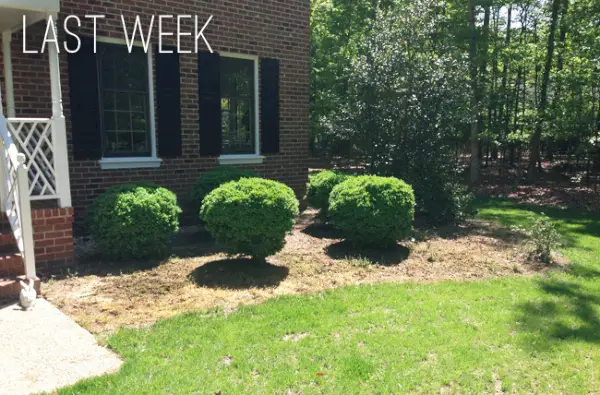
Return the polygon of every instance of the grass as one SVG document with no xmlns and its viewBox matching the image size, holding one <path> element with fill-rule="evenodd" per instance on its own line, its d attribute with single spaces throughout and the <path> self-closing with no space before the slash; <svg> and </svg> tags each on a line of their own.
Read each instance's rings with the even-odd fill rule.
<svg viewBox="0 0 600 395">
<path fill-rule="evenodd" d="M 125 363 L 119 373 L 82 382 L 59 392 L 66 394 L 196 393 L 200 394 L 267 393 L 293 394 L 412 393 L 560 393 L 579 394 L 600 392 L 600 216 L 574 211 L 519 206 L 503 201 L 482 202 L 480 216 L 509 225 L 523 225 L 531 212 L 543 212 L 554 219 L 565 238 L 565 254 L 575 263 L 570 269 L 529 277 L 512 277 L 464 282 L 446 281 L 428 284 L 407 283 L 352 286 L 305 296 L 286 296 L 255 306 L 243 307 L 231 315 L 218 310 L 186 314 L 162 321 L 147 329 L 123 329 L 108 339 L 108 344 L 123 356 Z"/>
</svg>

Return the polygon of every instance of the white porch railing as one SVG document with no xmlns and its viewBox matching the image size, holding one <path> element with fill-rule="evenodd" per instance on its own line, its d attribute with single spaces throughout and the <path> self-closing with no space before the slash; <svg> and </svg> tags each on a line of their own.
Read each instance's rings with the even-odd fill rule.
<svg viewBox="0 0 600 395">
<path fill-rule="evenodd" d="M 6 214 L 24 261 L 27 278 L 35 277 L 35 254 L 31 208 L 31 200 L 56 199 L 60 208 L 71 207 L 71 196 L 68 163 L 66 131 L 66 124 L 63 112 L 60 80 L 61 78 L 58 50 L 55 46 L 48 46 L 49 71 L 52 105 L 52 114 L 50 118 L 16 118 L 15 95 L 13 80 L 11 46 L 13 31 L 20 26 L 26 9 L 31 11 L 29 22 L 33 23 L 42 19 L 56 23 L 60 0 L 0 0 L 0 28 L 2 35 L 2 54 L 4 69 L 4 81 L 7 95 L 6 100 L 6 114 L 0 104 L 0 209 Z M 13 17 L 9 13 L 9 8 L 14 8 Z M 0 87 L 0 103 L 2 102 L 2 91 Z M 48 30 L 56 32 L 56 28 Z"/>
<path fill-rule="evenodd" d="M 29 174 L 26 164 L 26 154 L 20 153 L 9 132 L 7 126 L 6 120 L 0 113 L 0 200 L 2 209 L 5 213 L 12 229 L 18 248 L 22 255 L 25 266 L 25 273 L 27 278 L 32 278 L 36 276 L 34 249 L 34 243 L 29 192 Z"/>
</svg>

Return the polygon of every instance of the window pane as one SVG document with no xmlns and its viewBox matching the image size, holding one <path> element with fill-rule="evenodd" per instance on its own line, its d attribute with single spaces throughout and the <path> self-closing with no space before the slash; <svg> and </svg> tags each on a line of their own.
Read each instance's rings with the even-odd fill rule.
<svg viewBox="0 0 600 395">
<path fill-rule="evenodd" d="M 223 128 L 223 150 L 225 154 L 254 153 L 254 136 L 251 118 L 252 101 L 249 99 L 229 99 L 231 110 L 223 112 L 223 119 L 226 127 Z"/>
<path fill-rule="evenodd" d="M 105 111 L 104 114 L 104 130 L 110 131 L 112 130 L 113 131 L 117 129 L 116 124 L 115 116 L 115 112 L 111 111 Z"/>
<path fill-rule="evenodd" d="M 222 116 L 223 154 L 246 154 L 255 153 L 255 132 L 254 80 L 254 60 L 221 57 L 221 106 Z"/>
<path fill-rule="evenodd" d="M 121 151 L 128 152 L 132 152 L 132 146 L 131 135 L 130 131 L 125 133 L 118 133 L 118 150 Z"/>
<path fill-rule="evenodd" d="M 130 98 L 131 100 L 131 110 L 133 111 L 140 112 L 144 112 L 145 110 L 145 100 L 146 96 L 145 95 L 137 94 L 132 94 Z"/>
<path fill-rule="evenodd" d="M 221 97 L 242 96 L 251 97 L 253 93 L 253 77 L 254 61 L 247 59 L 240 59 L 223 57 L 221 60 Z"/>
<path fill-rule="evenodd" d="M 146 131 L 147 129 L 147 121 L 144 113 L 133 113 L 131 114 L 132 120 L 132 130 L 137 131 Z"/>
<path fill-rule="evenodd" d="M 113 110 L 116 108 L 115 105 L 115 96 L 114 92 L 110 91 L 104 93 L 103 102 L 105 111 L 106 110 Z"/>
<path fill-rule="evenodd" d="M 222 122 L 222 126 L 223 144 L 226 145 L 226 140 L 230 132 L 230 100 L 227 98 L 222 98 L 221 100 Z"/>
<path fill-rule="evenodd" d="M 117 133 L 115 132 L 107 132 L 105 135 L 105 148 L 113 151 L 116 150 L 117 146 Z"/>
<path fill-rule="evenodd" d="M 130 131 L 132 130 L 131 123 L 131 116 L 129 112 L 118 112 L 117 115 L 117 127 L 116 129 L 120 131 Z"/>
<path fill-rule="evenodd" d="M 133 150 L 136 152 L 144 152 L 148 150 L 147 139 L 147 135 L 143 132 L 134 132 L 133 134 L 132 132 L 133 140 Z"/>
<path fill-rule="evenodd" d="M 104 132 L 103 147 L 105 155 L 114 156 L 142 155 L 147 156 L 151 154 L 150 139 L 150 125 L 148 119 L 148 59 L 142 48 L 135 47 L 129 54 L 125 45 L 99 43 L 98 60 L 100 67 L 100 89 L 102 101 L 101 105 Z"/>
<path fill-rule="evenodd" d="M 116 95 L 116 105 L 115 109 L 122 111 L 129 111 L 130 109 L 129 96 L 127 93 L 123 92 L 117 92 Z"/>
</svg>

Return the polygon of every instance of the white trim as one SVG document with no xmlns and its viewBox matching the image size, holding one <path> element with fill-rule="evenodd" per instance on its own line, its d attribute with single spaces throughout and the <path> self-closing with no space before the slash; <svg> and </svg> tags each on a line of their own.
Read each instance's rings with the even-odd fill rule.
<svg viewBox="0 0 600 395">
<path fill-rule="evenodd" d="M 161 158 L 151 157 L 126 157 L 120 158 L 104 158 L 98 161 L 102 170 L 128 169 L 147 168 L 159 168 L 162 162 Z"/>
<path fill-rule="evenodd" d="M 155 108 L 154 81 L 153 52 L 152 48 L 153 47 L 149 46 L 147 54 L 148 66 L 148 81 L 149 93 L 148 97 L 149 101 L 149 115 L 150 137 L 151 149 L 152 157 L 157 158 L 156 126 L 155 121 Z"/>
<path fill-rule="evenodd" d="M 265 159 L 260 154 L 260 142 L 259 119 L 259 112 L 260 108 L 259 101 L 259 57 L 256 55 L 252 55 L 224 52 L 219 52 L 220 56 L 224 57 L 244 59 L 253 60 L 254 62 L 254 115 L 255 153 L 252 155 L 238 155 L 234 154 L 230 155 L 222 155 L 219 159 L 220 163 L 228 157 L 231 157 L 231 161 L 236 161 L 240 157 L 246 157 L 263 158 L 258 162 L 248 162 L 251 163 L 262 163 L 262 159 Z"/>
<path fill-rule="evenodd" d="M 119 38 L 103 36 L 97 36 L 96 38 L 96 42 L 101 43 L 113 44 L 120 45 L 127 47 L 127 41 L 123 38 Z M 136 34 L 136 40 L 132 42 L 133 46 L 144 48 L 144 46 L 142 42 L 138 39 Z M 148 46 L 149 50 L 150 51 L 152 47 L 151 45 Z"/>
<path fill-rule="evenodd" d="M 60 4 L 59 0 L 1 0 L 0 8 L 8 8 L 27 11 L 52 12 L 56 12 L 60 11 Z"/>
<path fill-rule="evenodd" d="M 228 165 L 251 164 L 262 164 L 265 158 L 265 157 L 260 155 L 254 154 L 246 154 L 244 155 L 232 154 L 230 155 L 221 155 L 218 159 L 220 165 Z"/>
<path fill-rule="evenodd" d="M 16 115 L 13 80 L 13 76 L 12 55 L 11 46 L 12 34 L 10 30 L 2 32 L 2 41 L 4 61 L 5 87 L 7 113 L 7 117 L 15 117 Z"/>
<path fill-rule="evenodd" d="M 121 169 L 148 168 L 159 168 L 163 160 L 157 157 L 156 125 L 155 118 L 155 95 L 153 51 L 152 46 L 148 46 L 148 51 L 146 52 L 147 60 L 148 82 L 148 94 L 149 112 L 148 112 L 150 131 L 151 157 L 113 157 L 103 158 L 98 162 L 102 170 Z M 96 42 L 127 46 L 126 40 L 117 38 L 98 36 Z M 132 44 L 143 48 L 143 44 L 137 41 Z"/>
</svg>

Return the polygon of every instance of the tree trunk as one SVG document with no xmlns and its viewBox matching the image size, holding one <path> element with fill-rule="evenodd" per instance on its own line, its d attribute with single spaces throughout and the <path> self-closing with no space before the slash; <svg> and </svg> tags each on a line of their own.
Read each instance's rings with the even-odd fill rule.
<svg viewBox="0 0 600 395">
<path fill-rule="evenodd" d="M 538 177 L 536 170 L 536 165 L 540 160 L 540 153 L 541 137 L 546 108 L 548 101 L 548 88 L 554 52 L 556 28 L 560 5 L 561 0 L 553 0 L 552 5 L 552 13 L 548 38 L 546 60 L 541 83 L 540 102 L 538 106 L 536 128 L 531 140 L 531 150 L 528 169 L 528 177 L 530 182 L 536 181 Z"/>
<path fill-rule="evenodd" d="M 471 121 L 470 133 L 471 143 L 471 159 L 470 178 L 471 184 L 476 184 L 479 182 L 480 174 L 479 141 L 478 125 L 479 113 L 478 109 L 479 105 L 478 94 L 478 80 L 477 49 L 477 33 L 475 23 L 475 9 L 474 0 L 468 0 L 468 21 L 471 33 L 469 46 L 470 68 L 470 74 L 472 91 L 471 98 L 471 105 L 473 113 L 473 117 Z"/>
<path fill-rule="evenodd" d="M 562 7 L 560 24 L 559 39 L 560 44 L 557 53 L 557 67 L 556 71 L 559 75 L 562 72 L 564 63 L 563 60 L 566 47 L 566 38 L 568 27 L 568 14 L 569 0 L 563 0 L 561 5 Z M 549 161 L 554 161 L 554 138 L 549 138 L 547 146 L 547 157 Z M 555 97 L 559 100 L 561 100 L 562 84 L 558 84 L 556 88 Z"/>
<path fill-rule="evenodd" d="M 488 83 L 487 74 L 487 67 L 489 55 L 489 36 L 490 10 L 490 6 L 489 4 L 484 7 L 483 37 L 483 47 L 481 53 L 480 79 L 479 84 L 479 97 L 482 98 L 486 97 Z M 479 134 L 486 129 L 484 113 L 481 110 L 478 120 L 478 128 Z M 487 165 L 487 158 L 486 156 L 486 167 Z M 481 156 L 479 161 L 482 161 Z M 489 153 L 489 144 L 488 146 L 488 151 Z M 480 104 L 481 100 L 479 100 Z"/>
<path fill-rule="evenodd" d="M 501 118 L 503 123 L 504 133 L 505 139 L 508 134 L 508 122 L 510 114 L 510 102 L 508 98 L 508 92 L 507 85 L 509 65 L 509 56 L 508 51 L 505 51 L 505 54 L 503 58 L 502 89 L 503 97 L 502 116 Z M 511 3 L 508 8 L 507 19 L 507 28 L 505 46 L 505 50 L 510 47 L 511 34 L 512 18 L 512 11 L 513 7 Z"/>
</svg>

